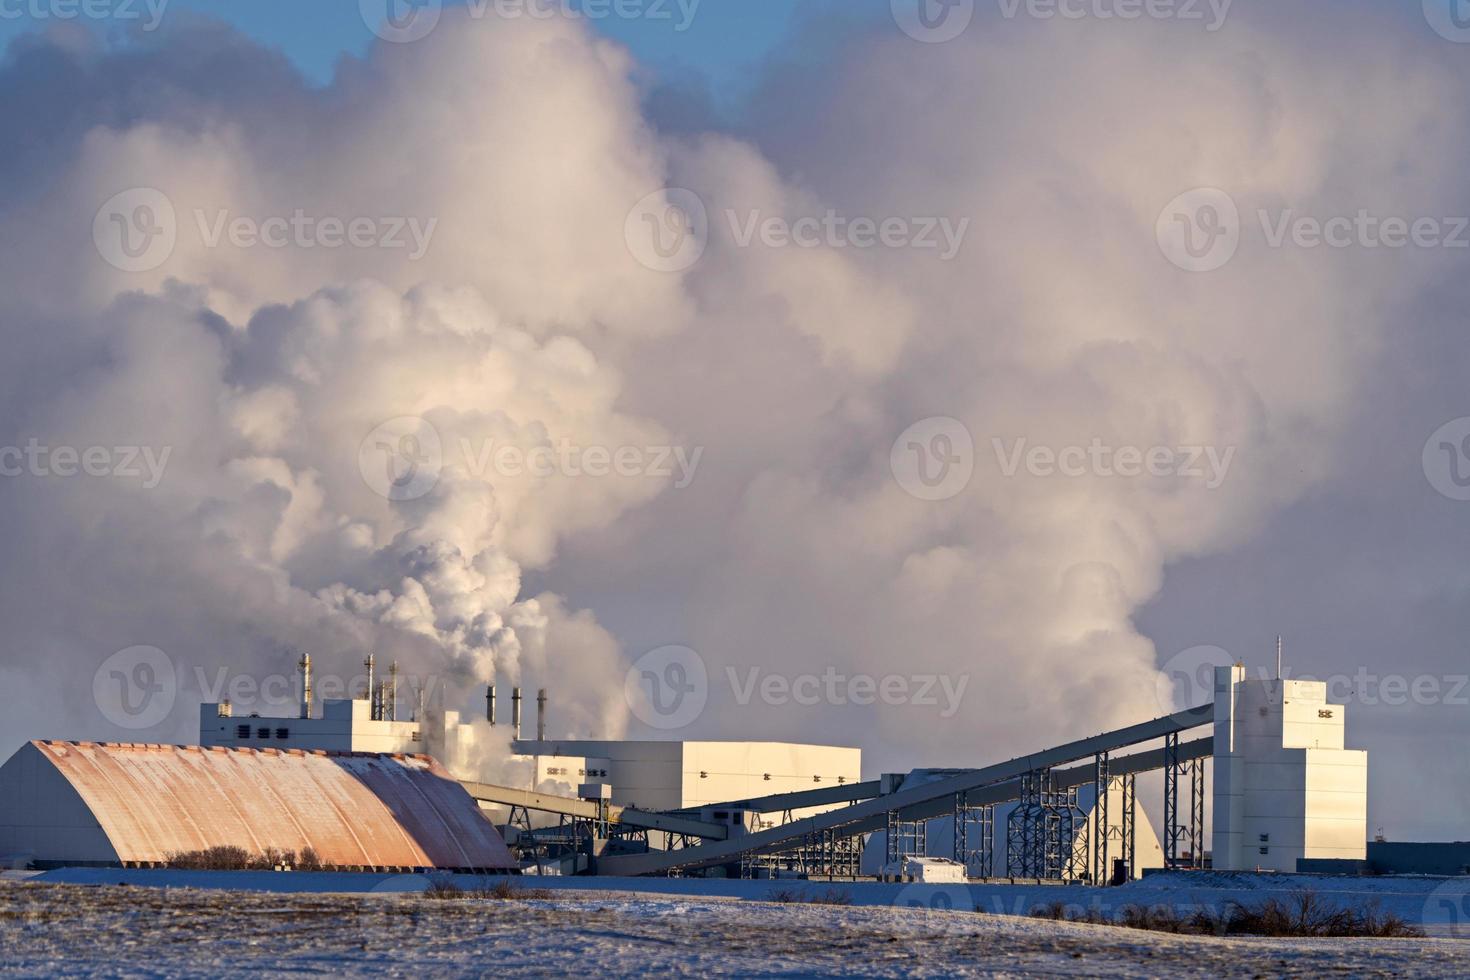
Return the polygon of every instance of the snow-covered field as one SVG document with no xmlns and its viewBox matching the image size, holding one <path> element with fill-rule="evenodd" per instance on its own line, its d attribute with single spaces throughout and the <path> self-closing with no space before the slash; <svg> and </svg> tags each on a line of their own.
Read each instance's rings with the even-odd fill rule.
<svg viewBox="0 0 1470 980">
<path fill-rule="evenodd" d="M 133 873 L 90 871 L 0 882 L 0 975 L 223 976 L 289 972 L 356 975 L 453 976 L 476 974 L 540 975 L 570 971 L 618 975 L 850 976 L 1055 975 L 1106 976 L 1470 976 L 1470 943 L 1448 938 L 1393 940 L 1285 940 L 1184 937 L 1000 915 L 909 907 L 953 904 L 958 893 L 935 885 L 922 893 L 893 886 L 839 886 L 865 905 L 850 908 L 766 903 L 756 899 L 758 882 L 722 882 L 728 892 L 752 891 L 751 896 L 718 895 L 710 882 L 520 881 L 524 887 L 552 887 L 549 898 L 434 900 L 404 889 L 412 880 L 368 876 L 378 893 L 252 891 L 104 884 L 81 887 L 43 883 L 43 879 L 76 876 L 115 880 Z M 1186 904 L 1207 892 L 1260 893 L 1273 883 L 1212 876 L 1165 876 L 1147 883 L 1148 893 Z M 1427 903 L 1443 882 L 1398 879 L 1368 883 L 1386 907 Z M 255 879 L 310 885 L 305 875 L 255 875 Z M 1039 901 L 1046 890 L 1081 899 L 1086 889 L 1026 890 Z M 215 875 L 208 884 L 250 885 L 244 878 Z M 1111 891 L 1148 901 L 1142 884 Z M 643 891 L 607 890 L 651 885 Z"/>
</svg>

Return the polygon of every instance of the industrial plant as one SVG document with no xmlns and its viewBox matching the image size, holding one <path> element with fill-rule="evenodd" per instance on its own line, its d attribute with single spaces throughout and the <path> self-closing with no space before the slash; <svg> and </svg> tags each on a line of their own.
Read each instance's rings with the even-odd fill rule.
<svg viewBox="0 0 1470 980">
<path fill-rule="evenodd" d="M 488 687 L 484 723 L 420 704 L 400 718 L 396 664 L 380 680 L 371 656 L 364 698 L 314 703 L 311 658 L 300 659 L 301 703 L 297 717 L 237 716 L 229 702 L 201 704 L 198 744 L 178 745 L 37 741 L 26 744 L 0 770 L 0 857 L 11 868 L 166 866 L 179 855 L 230 847 L 263 854 L 312 854 L 319 866 L 345 870 L 922 881 L 995 880 L 1121 884 L 1155 869 L 1353 872 L 1367 868 L 1367 753 L 1346 747 L 1346 708 L 1329 702 L 1322 682 L 1251 677 L 1241 664 L 1216 669 L 1213 701 L 1110 732 L 974 768 L 923 768 L 865 778 L 858 748 L 776 742 L 569 740 L 550 735 L 548 691 L 536 691 L 535 738 L 522 737 L 523 690 L 511 688 L 508 726 L 499 717 L 500 690 Z M 1162 823 L 1155 827 L 1142 804 L 1138 776 L 1163 773 Z M 1206 837 L 1206 802 L 1212 799 L 1213 834 Z"/>
</svg>

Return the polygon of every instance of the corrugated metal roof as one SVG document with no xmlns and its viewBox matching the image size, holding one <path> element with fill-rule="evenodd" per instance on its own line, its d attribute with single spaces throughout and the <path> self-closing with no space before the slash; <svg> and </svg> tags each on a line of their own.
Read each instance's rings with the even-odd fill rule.
<svg viewBox="0 0 1470 980">
<path fill-rule="evenodd" d="M 272 848 L 300 852 L 310 846 L 326 865 L 350 866 L 468 868 L 511 868 L 516 863 L 494 826 L 452 776 L 430 757 L 130 744 L 39 742 L 30 743 L 64 776 L 88 806 L 123 862 L 163 862 L 168 855 L 218 846 L 239 846 L 256 853 Z"/>
</svg>

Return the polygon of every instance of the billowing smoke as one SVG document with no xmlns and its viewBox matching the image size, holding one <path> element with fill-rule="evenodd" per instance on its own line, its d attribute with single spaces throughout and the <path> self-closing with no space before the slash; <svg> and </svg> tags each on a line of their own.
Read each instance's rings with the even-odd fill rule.
<svg viewBox="0 0 1470 980">
<path fill-rule="evenodd" d="M 553 686 L 558 733 L 621 734 L 625 666 L 648 648 L 687 643 L 705 666 L 708 704 L 678 734 L 862 743 L 874 765 L 969 763 L 1156 714 L 1156 652 L 1132 621 L 1177 558 L 1227 549 L 1330 475 L 1343 450 L 1342 410 L 1406 302 L 1453 261 L 1446 251 L 1272 247 L 1255 213 L 1431 215 L 1452 199 L 1466 134 L 1436 97 L 1465 79 L 1453 56 L 1406 57 L 1387 21 L 1348 21 L 1330 55 L 1306 32 L 1242 10 L 1219 33 L 1176 23 L 1050 23 L 980 17 L 962 38 L 925 45 L 889 25 L 849 36 L 817 70 L 772 69 L 741 130 L 665 136 L 643 113 L 630 56 L 573 21 L 456 19 L 415 44 L 383 44 L 315 90 L 272 56 L 214 28 L 180 27 L 154 49 L 107 53 L 78 42 L 31 42 L 11 55 L 3 78 L 19 104 L 45 103 L 60 77 L 80 94 L 39 140 L 11 107 L 2 138 L 25 145 L 0 192 L 6 313 L 2 444 L 167 449 L 163 478 L 8 479 L 0 483 L 7 683 L 44 690 L 36 715 L 0 721 L 4 736 L 66 735 L 91 716 L 91 674 L 111 651 L 147 643 L 192 670 L 289 671 L 290 651 L 309 649 L 328 670 L 351 670 L 367 648 L 444 683 L 469 708 L 490 676 Z M 1160 214 L 1195 188 L 1220 188 L 1241 211 L 1242 242 L 1213 272 L 1187 272 L 1160 247 Z M 666 199 L 705 209 L 703 253 L 658 268 L 638 242 L 640 201 L 661 219 Z M 635 449 L 627 473 L 520 465 L 537 453 Z M 98 247 L 120 234 L 141 243 L 170 212 L 176 231 L 164 257 Z M 700 462 L 683 472 L 646 465 L 658 456 Z"/>
</svg>

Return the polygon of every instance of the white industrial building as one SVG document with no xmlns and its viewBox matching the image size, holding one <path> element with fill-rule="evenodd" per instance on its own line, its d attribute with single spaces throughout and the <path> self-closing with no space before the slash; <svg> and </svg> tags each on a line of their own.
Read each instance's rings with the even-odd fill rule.
<svg viewBox="0 0 1470 980">
<path fill-rule="evenodd" d="M 1245 666 L 1217 667 L 1214 716 L 1214 793 L 1213 866 L 1218 869 L 1296 871 L 1298 859 L 1366 860 L 1367 834 L 1367 752 L 1344 749 L 1345 706 L 1327 703 L 1326 683 L 1316 681 L 1248 678 Z"/>
<path fill-rule="evenodd" d="M 861 751 L 856 748 L 776 742 L 665 741 L 541 741 L 523 740 L 512 743 L 516 753 L 536 759 L 538 782 L 558 781 L 575 786 L 596 781 L 611 785 L 613 804 L 649 810 L 693 809 L 733 801 L 860 782 L 861 778 Z"/>
<path fill-rule="evenodd" d="M 855 748 L 776 742 L 519 739 L 521 691 L 514 690 L 512 726 L 498 729 L 504 741 L 492 747 L 485 742 L 493 728 L 469 723 L 456 711 L 422 708 L 409 720 L 397 720 L 392 698 L 324 701 L 318 717 L 312 704 L 304 700 L 300 718 L 237 716 L 228 703 L 205 703 L 200 706 L 200 744 L 207 747 L 296 749 L 300 750 L 430 755 L 459 780 L 494 784 L 505 780 L 506 763 L 523 763 L 525 788 L 573 796 L 589 784 L 607 785 L 613 805 L 655 810 L 695 808 L 728 801 L 860 782 L 861 751 Z M 538 693 L 538 731 L 544 729 L 545 691 Z"/>
</svg>

